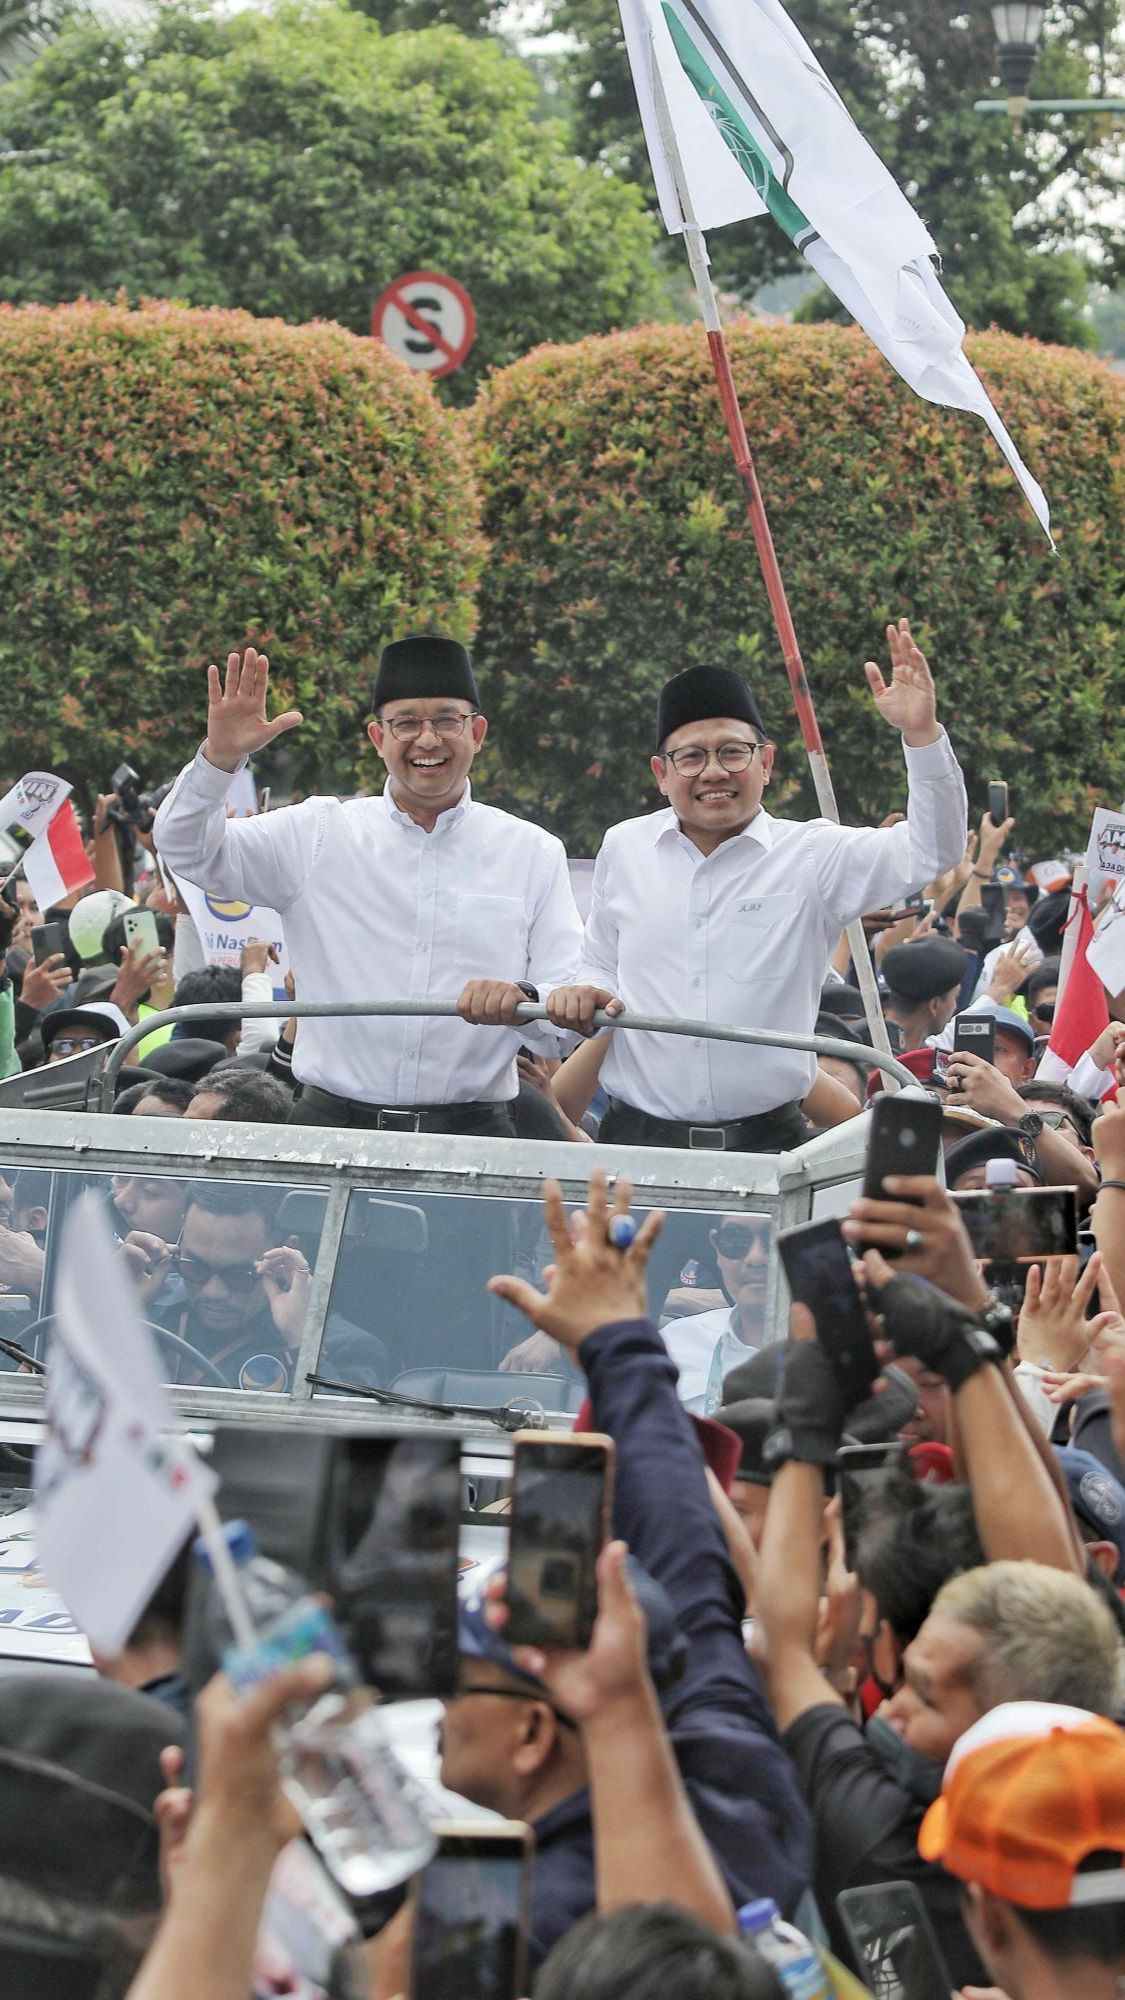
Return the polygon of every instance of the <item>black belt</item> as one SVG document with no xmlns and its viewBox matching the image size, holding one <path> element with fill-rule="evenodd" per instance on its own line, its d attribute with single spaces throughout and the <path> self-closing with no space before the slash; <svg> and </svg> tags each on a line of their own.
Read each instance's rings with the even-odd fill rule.
<svg viewBox="0 0 1125 2000">
<path fill-rule="evenodd" d="M 301 1085 L 299 1101 L 302 1105 L 331 1114 L 327 1122 L 344 1123 L 339 1113 L 357 1114 L 366 1128 L 394 1132 L 416 1132 L 435 1131 L 454 1135 L 459 1128 L 477 1124 L 482 1118 L 510 1111 L 512 1101 L 459 1101 L 447 1104 L 412 1106 L 380 1106 L 366 1101 L 343 1098 L 316 1086 Z"/>
<path fill-rule="evenodd" d="M 755 1151 L 754 1141 L 770 1133 L 777 1120 L 800 1113 L 800 1105 L 792 1100 L 780 1104 L 767 1112 L 724 1123 L 706 1124 L 666 1119 L 643 1111 L 616 1098 L 610 1098 L 611 1109 L 626 1114 L 638 1123 L 647 1141 L 655 1145 L 668 1141 L 682 1143 L 685 1136 L 689 1149 Z"/>
</svg>

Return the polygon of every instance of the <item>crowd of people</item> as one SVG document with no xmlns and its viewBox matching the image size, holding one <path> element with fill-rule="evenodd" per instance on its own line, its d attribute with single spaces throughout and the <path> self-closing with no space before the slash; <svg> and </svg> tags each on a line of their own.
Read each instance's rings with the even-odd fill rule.
<svg viewBox="0 0 1125 2000">
<path fill-rule="evenodd" d="M 651 1301 L 663 1219 L 634 1220 L 629 1182 L 594 1169 L 585 1210 L 568 1218 L 557 1183 L 544 1191 L 549 1262 L 495 1272 L 490 1293 L 528 1324 L 518 1367 L 572 1370 L 587 1396 L 580 1425 L 613 1440 L 616 1473 L 592 1639 L 582 1652 L 510 1645 L 504 1573 L 467 1573 L 461 1591 L 458 1690 L 443 1701 L 442 1785 L 533 1836 L 526 1990 L 545 2000 L 767 2000 L 882 1989 L 849 1921 L 851 1894 L 905 1883 L 915 1899 L 893 1970 L 906 2000 L 929 2000 L 924 1941 L 932 1933 L 950 1989 L 995 1988 L 1013 2000 L 1116 2000 L 1125 1977 L 1125 1239 L 1125 1026 L 1106 994 L 1107 1026 L 1063 1076 L 1037 1077 L 1058 997 L 1071 865 L 1015 860 L 1011 817 L 968 828 L 966 792 L 926 663 L 905 621 L 888 629 L 891 674 L 866 667 L 874 707 L 903 740 L 908 808 L 874 829 L 784 820 L 764 810 L 774 755 L 761 709 L 738 674 L 689 667 L 662 690 L 650 765 L 663 805 L 606 833 L 583 927 L 560 842 L 474 798 L 468 772 L 488 728 L 467 653 L 448 639 L 404 640 L 383 652 L 368 734 L 388 773 L 381 793 L 231 817 L 234 776 L 300 716 L 268 717 L 268 663 L 251 649 L 211 672 L 207 737 L 144 834 L 160 864 L 127 886 L 161 925 L 156 953 L 128 944 L 105 799 L 90 832 L 98 879 L 73 912 L 35 912 L 15 884 L 4 906 L 0 1055 L 9 1074 L 87 1054 L 168 1005 L 275 1002 L 268 945 L 250 944 L 239 968 L 202 965 L 176 881 L 281 912 L 294 990 L 307 1000 L 456 999 L 456 1015 L 248 1022 L 223 1014 L 152 1034 L 122 1071 L 116 1114 L 755 1152 L 781 1151 L 858 1116 L 880 1087 L 845 927 L 861 917 L 872 940 L 892 1047 L 940 1110 L 945 1172 L 904 1176 L 853 1202 L 841 1228 L 854 1258 L 840 1320 L 859 1309 L 874 1345 L 862 1393 L 838 1362 L 834 1311 L 794 1305 L 788 1341 L 760 1342 L 771 1238 L 752 1216 L 721 1214 L 690 1267 L 674 1258 Z M 392 1895 L 351 1910 L 356 1947 L 318 1986 L 282 1982 L 263 1964 L 261 1913 L 301 1827 L 282 1782 L 277 1725 L 325 1686 L 320 1655 L 285 1666 L 244 1698 L 222 1672 L 193 1697 L 181 1556 L 119 1653 L 57 1700 L 49 1674 L 0 1679 L 0 1764 L 27 1823 L 74 1815 L 74 1835 L 0 1844 L 0 1949 L 25 1952 L 29 1995 L 228 2000 L 279 1991 L 429 1998 L 411 1970 L 415 1903 Z M 120 1176 L 111 1191 L 125 1252 L 146 1307 L 172 1282 L 193 1347 L 257 1360 L 299 1339 L 309 1266 L 258 1201 Z M 956 1194 L 1073 1187 L 1081 1227 L 1077 1252 L 994 1268 L 975 1253 Z M 29 1289 L 45 1217 L 42 1186 L 23 1172 L 0 1186 L 0 1282 Z M 848 1058 L 612 1027 L 622 1013 L 822 1035 L 855 1049 Z M 765 1898 L 812 1943 L 801 1986 L 771 1943 Z M 31 932 L 62 917 L 72 948 L 37 962 Z M 964 1047 L 959 1021 L 990 1022 L 988 1058 Z"/>
</svg>

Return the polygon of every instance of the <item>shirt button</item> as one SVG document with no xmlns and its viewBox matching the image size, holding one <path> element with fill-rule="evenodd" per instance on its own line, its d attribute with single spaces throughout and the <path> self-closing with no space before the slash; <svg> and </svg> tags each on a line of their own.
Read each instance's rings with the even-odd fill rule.
<svg viewBox="0 0 1125 2000">
<path fill-rule="evenodd" d="M 692 981 L 693 988 L 699 988 L 702 984 L 702 978 L 699 976 L 695 976 Z"/>
</svg>

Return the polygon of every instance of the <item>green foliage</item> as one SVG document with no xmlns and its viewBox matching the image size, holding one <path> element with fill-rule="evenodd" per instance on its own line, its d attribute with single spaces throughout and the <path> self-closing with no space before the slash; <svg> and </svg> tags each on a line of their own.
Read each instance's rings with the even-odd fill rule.
<svg viewBox="0 0 1125 2000">
<path fill-rule="evenodd" d="M 996 82 L 996 61 L 989 10 L 960 0 L 789 0 L 789 11 L 872 143 L 926 220 L 942 254 L 946 286 L 965 321 L 1082 346 L 1089 335 L 1083 309 L 1088 262 L 1110 279 L 1125 266 L 1124 122 L 1057 113 L 1014 135 L 1006 118 L 977 114 L 972 107 Z M 577 142 L 587 158 L 603 158 L 654 198 L 615 0 L 553 0 L 549 22 L 572 39 L 559 61 L 572 99 Z M 1055 0 L 1033 84 L 1035 97 L 1104 95 L 1116 89 L 1125 70 L 1120 0 Z M 767 221 L 714 232 L 709 242 L 717 280 L 743 299 L 802 260 Z M 803 317 L 835 316 L 835 302 L 821 290 Z M 668 257 L 683 256 L 678 242 L 670 244 Z"/>
<path fill-rule="evenodd" d="M 862 672 L 865 657 L 885 656 L 884 624 L 909 614 L 935 670 L 942 713 L 967 770 L 974 811 L 982 811 L 989 777 L 1010 780 L 1020 840 L 1036 852 L 1083 840 L 1093 802 L 1125 797 L 1125 738 L 1117 724 L 1125 695 L 1120 633 L 1125 604 L 1125 384 L 1101 363 L 994 334 L 971 338 L 968 349 L 1021 450 L 1051 499 L 1060 555 L 1053 558 L 983 423 L 937 409 L 913 397 L 862 334 L 838 328 L 735 325 L 729 336 L 735 375 L 844 818 L 875 823 L 905 799 L 898 744 L 874 713 Z M 655 796 L 648 768 L 658 686 L 682 666 L 706 660 L 748 671 L 780 748 L 770 804 L 783 813 L 816 810 L 704 342 L 698 328 L 654 327 L 536 352 L 489 381 L 470 417 L 490 554 L 481 591 L 477 660 L 490 718 L 488 796 L 548 822 L 577 854 L 593 852 L 607 823 L 647 809 Z"/>
<path fill-rule="evenodd" d="M 235 313 L 82 304 L 56 309 L 0 309 L 0 414 L 5 474 L 0 486 L 0 673 L 6 693 L 4 759 L 8 774 L 61 759 L 97 788 L 123 753 L 155 782 L 177 769 L 197 741 L 205 715 L 205 664 L 250 641 L 270 652 L 279 703 L 301 706 L 305 725 L 283 740 L 296 779 L 328 790 L 371 761 L 362 732 L 378 650 L 389 639 L 430 625 L 468 637 L 481 554 L 467 445 L 429 389 L 378 345 L 324 324 L 297 329 Z"/>
<path fill-rule="evenodd" d="M 324 0 L 265 14 L 249 9 L 223 20 L 171 5 L 143 33 L 72 27 L 17 81 L 0 90 L 0 126 L 6 147 L 49 147 L 52 159 L 0 168 L 0 299 L 51 303 L 83 296 L 163 296 L 304 322 L 322 316 L 365 334 L 376 295 L 395 277 L 414 268 L 446 268 L 469 288 L 477 314 L 477 346 L 447 390 L 454 400 L 468 400 L 482 371 L 509 362 L 547 333 L 562 340 L 632 322 L 654 302 L 653 232 L 638 191 L 572 159 L 561 125 L 539 119 L 536 79 L 494 42 L 470 40 L 449 27 L 383 36 L 373 20 Z"/>
</svg>

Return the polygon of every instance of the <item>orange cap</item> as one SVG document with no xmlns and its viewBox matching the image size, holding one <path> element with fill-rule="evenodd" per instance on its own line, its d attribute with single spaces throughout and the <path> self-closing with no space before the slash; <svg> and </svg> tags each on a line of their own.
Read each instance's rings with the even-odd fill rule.
<svg viewBox="0 0 1125 2000">
<path fill-rule="evenodd" d="M 927 1811 L 919 1832 L 919 1850 L 924 1860 L 937 1861 L 960 1880 L 976 1883 L 1007 1902 L 1030 1909 L 1062 1909 L 1076 1904 L 1125 1900 L 1125 1732 L 1106 1719 L 1076 1709 L 1036 1702 L 1006 1704 L 988 1713 L 959 1740 L 947 1766 L 941 1796 Z M 1123 1867 L 1093 1875 L 1076 1875 L 1080 1861 L 1101 1849 L 1123 1855 Z"/>
</svg>

